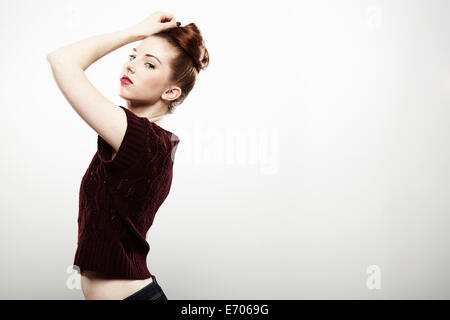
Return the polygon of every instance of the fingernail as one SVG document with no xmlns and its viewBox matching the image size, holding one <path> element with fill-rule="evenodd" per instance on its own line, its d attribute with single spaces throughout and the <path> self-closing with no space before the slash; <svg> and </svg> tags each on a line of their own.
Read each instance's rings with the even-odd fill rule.
<svg viewBox="0 0 450 320">
<path fill-rule="evenodd" d="M 177 26 L 180 26 L 181 24 L 181 22 L 177 22 Z"/>
</svg>

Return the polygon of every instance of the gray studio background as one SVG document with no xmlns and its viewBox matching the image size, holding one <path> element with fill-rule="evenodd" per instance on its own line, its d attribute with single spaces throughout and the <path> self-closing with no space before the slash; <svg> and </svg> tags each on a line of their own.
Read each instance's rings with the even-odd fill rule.
<svg viewBox="0 0 450 320">
<path fill-rule="evenodd" d="M 203 33 L 210 56 L 210 67 L 200 74 L 195 88 L 174 114 L 165 119 L 162 126 L 176 133 L 181 139 L 175 160 L 173 187 L 150 228 L 148 266 L 170 299 L 450 299 L 450 225 L 449 118 L 450 86 L 449 1 L 229 1 L 225 2 L 195 1 L 2 1 L 0 11 L 2 49 L 0 99 L 1 110 L 0 299 L 84 299 L 71 267 L 76 249 L 79 183 L 96 149 L 96 134 L 75 112 L 57 88 L 45 55 L 58 47 L 97 34 L 116 31 L 132 25 L 157 10 L 172 12 L 183 25 L 195 22 Z M 118 95 L 120 69 L 135 42 L 116 50 L 90 66 L 86 73 L 93 84 L 115 104 L 125 103 Z"/>
</svg>

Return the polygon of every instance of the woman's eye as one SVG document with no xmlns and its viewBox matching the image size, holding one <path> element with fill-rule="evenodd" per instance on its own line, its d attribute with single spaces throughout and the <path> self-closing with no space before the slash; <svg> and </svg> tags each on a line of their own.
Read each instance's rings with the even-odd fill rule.
<svg viewBox="0 0 450 320">
<path fill-rule="evenodd" d="M 150 63 L 146 63 L 147 66 L 147 64 L 151 66 L 149 67 L 153 69 L 156 67 Z M 129 55 L 130 60 L 131 58 L 135 58 L 135 55 Z"/>
</svg>

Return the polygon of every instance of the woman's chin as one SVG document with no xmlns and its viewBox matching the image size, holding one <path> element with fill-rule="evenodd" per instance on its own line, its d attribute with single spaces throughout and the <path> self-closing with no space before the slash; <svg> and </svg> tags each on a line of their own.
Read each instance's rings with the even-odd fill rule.
<svg viewBox="0 0 450 320">
<path fill-rule="evenodd" d="M 119 94 L 118 95 L 123 99 L 129 100 L 131 98 L 130 95 L 125 93 L 121 90 L 119 90 Z"/>
</svg>

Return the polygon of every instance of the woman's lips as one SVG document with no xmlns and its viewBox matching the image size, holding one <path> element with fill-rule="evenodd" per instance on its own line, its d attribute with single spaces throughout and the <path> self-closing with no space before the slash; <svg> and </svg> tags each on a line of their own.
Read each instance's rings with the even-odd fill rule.
<svg viewBox="0 0 450 320">
<path fill-rule="evenodd" d="M 122 84 L 132 84 L 131 80 L 130 80 L 126 77 L 122 77 L 120 80 Z"/>
</svg>

